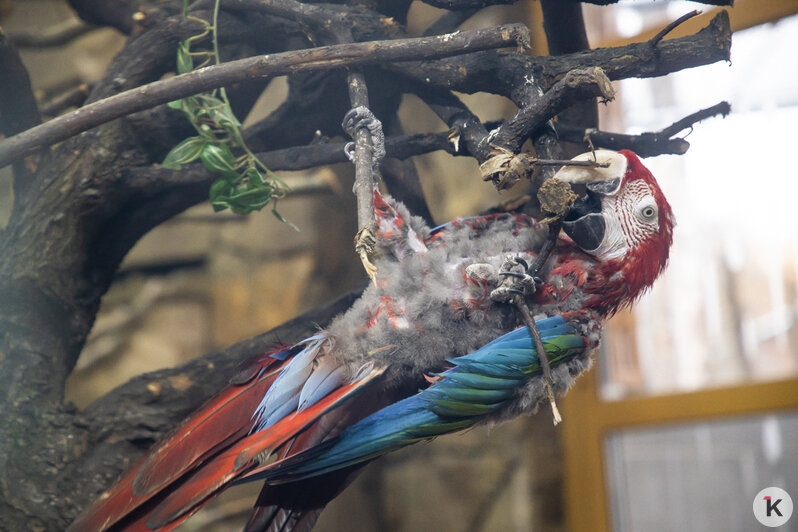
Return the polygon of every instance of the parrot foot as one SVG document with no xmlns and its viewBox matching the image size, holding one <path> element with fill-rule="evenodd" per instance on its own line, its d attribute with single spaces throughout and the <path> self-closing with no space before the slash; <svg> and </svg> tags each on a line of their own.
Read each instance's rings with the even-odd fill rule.
<svg viewBox="0 0 798 532">
<path fill-rule="evenodd" d="M 376 286 L 377 267 L 370 261 L 376 246 L 375 219 L 373 196 L 381 164 L 385 156 L 385 138 L 381 123 L 366 106 L 357 106 L 347 112 L 342 123 L 343 129 L 356 141 L 345 144 L 344 153 L 356 166 L 354 190 L 357 200 L 359 230 L 355 238 L 355 249 L 369 277 Z"/>
<path fill-rule="evenodd" d="M 490 297 L 494 302 L 503 303 L 513 303 L 517 296 L 523 298 L 531 295 L 535 293 L 538 286 L 542 284 L 542 279 L 528 274 L 529 269 L 529 265 L 526 260 L 519 256 L 507 256 L 504 261 L 497 275 L 503 278 L 499 286 L 490 293 Z"/>
<path fill-rule="evenodd" d="M 376 238 L 374 230 L 372 226 L 368 225 L 360 229 L 356 235 L 354 242 L 355 250 L 359 257 L 368 276 L 376 287 L 376 280 L 377 268 L 370 260 L 376 245 Z"/>
<path fill-rule="evenodd" d="M 373 175 L 377 175 L 380 165 L 386 154 L 385 147 L 385 138 L 381 123 L 367 107 L 361 106 L 350 109 L 346 114 L 342 122 L 343 129 L 354 139 L 358 129 L 366 129 L 370 134 L 372 157 L 371 159 Z M 354 162 L 355 154 L 355 142 L 349 142 L 344 146 L 344 151 L 348 159 Z"/>
<path fill-rule="evenodd" d="M 551 407 L 554 425 L 559 424 L 562 420 L 555 398 L 549 360 L 542 340 L 525 300 L 526 296 L 532 295 L 542 283 L 542 279 L 529 274 L 530 266 L 521 256 L 507 256 L 504 261 L 498 274 L 503 280 L 499 287 L 493 290 L 489 295 L 494 302 L 514 304 L 518 310 L 524 323 L 529 329 L 534 342 L 543 373 L 544 381 L 544 389 Z"/>
</svg>

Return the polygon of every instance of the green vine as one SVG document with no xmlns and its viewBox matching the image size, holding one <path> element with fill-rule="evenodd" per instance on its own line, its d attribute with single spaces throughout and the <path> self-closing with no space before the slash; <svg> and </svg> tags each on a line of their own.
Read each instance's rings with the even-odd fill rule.
<svg viewBox="0 0 798 532">
<path fill-rule="evenodd" d="M 224 87 L 208 93 L 199 94 L 168 103 L 170 107 L 183 111 L 195 128 L 197 135 L 186 139 L 174 147 L 167 155 L 162 164 L 164 168 L 179 169 L 183 165 L 199 159 L 206 168 L 220 176 L 210 187 L 210 202 L 216 212 L 229 208 L 235 213 L 246 214 L 272 204 L 272 212 L 279 220 L 291 224 L 276 211 L 277 201 L 285 196 L 288 190 L 287 186 L 256 157 L 246 144 L 241 133 L 241 124 L 235 116 Z M 215 1 L 212 23 L 188 14 L 188 0 L 183 0 L 183 17 L 200 23 L 204 27 L 202 32 L 187 39 L 179 44 L 177 52 L 177 73 L 183 74 L 208 65 L 220 63 L 217 28 L 220 0 Z M 206 40 L 209 35 L 212 42 L 212 50 L 193 50 L 193 44 Z"/>
</svg>

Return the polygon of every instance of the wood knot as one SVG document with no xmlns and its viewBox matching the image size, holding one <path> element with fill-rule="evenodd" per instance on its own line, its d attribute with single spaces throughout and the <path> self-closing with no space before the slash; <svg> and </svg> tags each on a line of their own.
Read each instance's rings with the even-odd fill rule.
<svg viewBox="0 0 798 532">
<path fill-rule="evenodd" d="M 542 212 L 548 217 L 540 222 L 547 223 L 563 218 L 567 213 L 577 198 L 577 196 L 572 190 L 570 184 L 556 178 L 550 178 L 543 182 L 537 194 Z"/>
<path fill-rule="evenodd" d="M 534 169 L 535 158 L 525 153 L 515 154 L 508 150 L 500 147 L 494 147 L 489 158 L 479 166 L 484 181 L 491 181 L 498 190 L 504 190 L 510 188 L 523 178 L 529 179 Z"/>
</svg>

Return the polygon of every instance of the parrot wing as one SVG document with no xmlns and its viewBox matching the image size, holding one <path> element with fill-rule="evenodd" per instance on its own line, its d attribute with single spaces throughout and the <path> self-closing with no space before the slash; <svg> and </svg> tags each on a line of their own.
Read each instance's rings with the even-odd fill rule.
<svg viewBox="0 0 798 532">
<path fill-rule="evenodd" d="M 519 390 L 529 379 L 542 371 L 529 330 L 524 326 L 494 340 L 473 353 L 450 360 L 452 368 L 438 375 L 432 385 L 416 394 L 384 408 L 356 423 L 336 437 L 331 438 L 308 450 L 272 464 L 260 476 L 272 484 L 303 480 L 362 463 L 407 445 L 471 427 L 492 414 L 496 414 L 516 396 Z M 588 344 L 575 326 L 560 316 L 539 320 L 537 324 L 552 367 L 584 351 Z"/>
<path fill-rule="evenodd" d="M 252 360 L 231 380 L 231 384 L 211 399 L 152 450 L 70 525 L 69 532 L 98 532 L 120 527 L 126 530 L 170 530 L 186 519 L 221 490 L 249 475 L 272 456 L 281 457 L 303 449 L 303 433 L 321 418 L 357 395 L 384 372 L 384 368 L 365 367 L 353 381 L 344 384 L 340 368 L 325 357 L 326 337 L 317 335 L 294 347 L 264 354 Z M 321 435 L 307 440 L 314 443 L 325 436 Z"/>
</svg>

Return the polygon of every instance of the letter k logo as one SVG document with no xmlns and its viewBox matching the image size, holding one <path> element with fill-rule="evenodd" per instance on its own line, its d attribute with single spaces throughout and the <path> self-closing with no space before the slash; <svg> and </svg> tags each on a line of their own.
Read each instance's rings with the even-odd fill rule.
<svg viewBox="0 0 798 532">
<path fill-rule="evenodd" d="M 778 527 L 784 525 L 791 518 L 793 511 L 793 502 L 791 497 L 784 489 L 777 487 L 769 487 L 760 491 L 753 500 L 753 512 L 754 516 L 759 523 L 767 527 Z"/>
<path fill-rule="evenodd" d="M 783 515 L 779 509 L 778 510 L 778 506 L 782 501 L 782 499 L 777 499 L 774 504 L 771 496 L 766 496 L 762 498 L 766 501 L 766 514 L 769 518 L 774 511 L 779 517 L 783 517 Z"/>
</svg>

